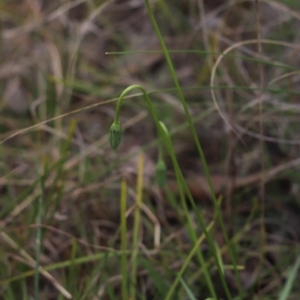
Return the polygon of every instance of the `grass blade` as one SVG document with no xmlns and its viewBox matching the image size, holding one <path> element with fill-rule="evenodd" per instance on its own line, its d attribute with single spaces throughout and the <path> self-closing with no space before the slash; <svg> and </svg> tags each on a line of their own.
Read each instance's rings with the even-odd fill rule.
<svg viewBox="0 0 300 300">
<path fill-rule="evenodd" d="M 300 254 L 297 259 L 295 264 L 292 269 L 290 269 L 288 273 L 288 277 L 283 289 L 280 295 L 279 300 L 287 300 L 291 292 L 294 282 L 295 282 L 298 270 L 300 267 Z"/>
</svg>

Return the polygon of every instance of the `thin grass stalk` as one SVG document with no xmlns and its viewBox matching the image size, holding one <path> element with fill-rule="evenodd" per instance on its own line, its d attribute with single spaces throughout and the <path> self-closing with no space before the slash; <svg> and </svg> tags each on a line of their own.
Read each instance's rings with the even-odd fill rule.
<svg viewBox="0 0 300 300">
<path fill-rule="evenodd" d="M 49 196 L 52 200 L 53 207 L 49 216 L 49 222 L 52 222 L 54 218 L 54 214 L 58 207 L 62 196 L 65 191 L 64 188 L 64 184 L 59 184 L 60 179 L 61 181 L 62 176 L 65 171 L 65 164 L 72 140 L 76 126 L 77 122 L 76 119 L 72 119 L 69 126 L 67 135 L 66 139 L 60 146 L 60 156 L 59 160 L 56 164 L 55 162 L 56 167 L 55 172 L 55 177 L 52 182 L 50 186 Z M 47 206 L 45 209 L 47 210 Z"/>
<path fill-rule="evenodd" d="M 64 163 L 66 159 L 70 145 L 72 141 L 72 139 L 76 126 L 77 122 L 76 119 L 72 119 L 68 132 L 66 141 L 65 142 L 61 147 L 60 156 L 61 159 L 59 160 L 60 162 L 57 167 L 57 170 L 55 178 L 52 185 L 51 194 L 57 191 L 57 183 L 61 177 L 62 173 L 64 169 Z"/>
<path fill-rule="evenodd" d="M 134 222 L 133 235 L 132 252 L 131 261 L 132 265 L 131 272 L 130 298 L 130 299 L 134 300 L 136 299 L 137 279 L 137 258 L 139 249 L 139 245 L 138 245 L 140 237 L 141 221 L 141 212 L 142 198 L 143 184 L 144 162 L 144 158 L 142 153 L 139 154 L 138 163 L 137 185 L 136 190 L 136 205 L 134 213 Z"/>
<path fill-rule="evenodd" d="M 259 140 L 259 144 L 261 171 L 260 192 L 261 202 L 260 225 L 260 242 L 261 254 L 263 258 L 265 249 L 267 243 L 265 223 L 265 181 L 264 183 L 265 177 L 264 147 L 264 141 L 263 137 L 264 133 L 263 120 L 263 99 L 264 77 L 263 66 L 262 62 L 259 62 L 259 93 L 258 97 L 259 99 L 258 103 L 259 125 L 259 132 L 260 136 Z M 257 45 L 257 49 L 261 59 L 263 54 L 262 51 L 261 34 L 260 21 L 259 4 L 260 0 L 255 0 L 255 11 L 256 25 Z M 259 271 L 262 267 L 262 260 L 259 266 Z"/>
<path fill-rule="evenodd" d="M 184 194 L 184 188 L 181 183 L 181 175 L 179 171 L 178 173 L 178 168 L 175 168 L 175 173 L 180 195 L 181 203 L 184 209 L 185 214 L 187 218 L 188 232 L 192 241 L 193 241 L 194 245 L 197 244 L 197 239 L 195 230 L 193 228 L 192 222 Z M 203 273 L 209 289 L 213 297 L 217 298 L 215 290 L 210 276 L 201 249 L 198 247 L 196 252 L 197 258 L 203 271 Z M 168 144 L 169 149 L 172 153 L 171 157 L 173 157 L 176 161 L 176 156 L 175 154 L 170 136 L 166 127 L 161 121 L 160 123 L 162 127 L 163 127 L 165 132 L 164 133 L 163 141 Z M 209 230 L 205 231 L 204 229 L 203 231 L 205 236 L 208 238 L 209 237 L 205 235 L 205 232 L 208 236 Z M 201 215 L 200 214 L 200 218 L 203 219 Z M 202 220 L 203 224 L 205 223 Z"/>
<path fill-rule="evenodd" d="M 44 183 L 44 179 L 42 175 L 40 178 L 40 194 L 38 198 L 38 208 L 36 222 L 37 226 L 36 231 L 36 263 L 35 267 L 34 284 L 34 288 L 35 300 L 39 300 L 39 295 L 40 265 L 41 245 L 42 235 L 42 231 L 41 226 L 42 222 L 43 210 L 43 203 Z"/>
<path fill-rule="evenodd" d="M 253 205 L 251 206 L 251 210 L 250 214 L 247 219 L 243 228 L 236 233 L 231 239 L 230 242 L 233 243 L 237 243 L 245 234 L 249 229 L 250 227 L 250 223 L 253 218 L 254 217 L 258 206 L 257 201 L 257 199 L 254 199 Z M 191 279 L 193 281 L 192 282 L 198 279 L 201 274 L 203 273 L 203 270 L 200 270 L 194 274 Z M 221 255 L 227 252 L 227 246 L 225 243 L 220 250 Z M 214 261 L 214 259 L 210 259 L 206 262 L 207 266 L 213 265 L 212 264 Z"/>
<path fill-rule="evenodd" d="M 76 278 L 78 278 L 78 271 L 76 274 L 76 271 L 75 266 L 76 268 L 75 262 L 77 250 L 77 240 L 74 238 L 72 238 L 71 256 L 70 261 L 70 266 L 68 272 L 69 274 L 67 279 L 68 283 L 67 286 L 71 291 L 76 285 Z"/>
<path fill-rule="evenodd" d="M 127 221 L 126 217 L 127 197 L 127 186 L 126 181 L 127 180 L 123 179 L 121 185 L 121 189 L 120 208 L 120 212 L 121 234 L 121 252 L 122 250 L 121 259 L 121 263 L 122 285 L 122 299 L 124 300 L 128 300 L 128 292 L 127 285 L 128 281 L 127 276 L 127 252 L 126 254 L 127 246 Z"/>
<path fill-rule="evenodd" d="M 179 272 L 178 272 L 177 276 L 168 292 L 168 293 L 165 298 L 165 300 L 170 300 L 178 284 L 180 279 L 184 273 L 192 259 L 195 254 L 198 250 L 200 246 L 204 240 L 206 235 L 202 234 L 195 244 L 190 252 L 186 258 Z M 214 222 L 211 222 L 207 227 L 207 232 L 209 232 L 213 226 Z M 217 300 L 216 295 L 212 296 Z"/>
<path fill-rule="evenodd" d="M 184 288 L 184 289 L 189 297 L 190 300 L 197 300 L 193 294 L 191 290 L 185 282 L 182 277 L 179 277 L 179 280 Z M 216 299 L 214 298 L 210 298 L 214 300 Z"/>
<path fill-rule="evenodd" d="M 179 180 L 177 181 L 181 190 L 181 193 L 185 192 L 192 206 L 197 218 L 197 220 L 206 237 L 208 241 L 209 247 L 212 252 L 215 261 L 220 277 L 223 287 L 226 293 L 228 299 L 232 299 L 228 286 L 223 273 L 222 271 L 222 267 L 220 264 L 215 246 L 211 236 L 207 231 L 204 223 L 203 218 L 198 210 L 198 209 L 192 196 L 185 180 L 179 166 L 175 156 L 173 155 L 172 161 L 173 161 L 174 166 L 176 174 L 176 176 L 179 176 Z M 226 244 L 228 249 L 230 244 Z"/>
<path fill-rule="evenodd" d="M 223 235 L 228 246 L 229 253 L 234 266 L 235 266 L 235 272 L 238 282 L 240 282 L 236 267 L 237 265 L 234 253 L 230 244 L 229 240 L 223 220 L 220 211 L 218 207 L 216 195 L 215 195 L 210 174 L 209 170 L 202 147 L 199 140 L 186 102 L 173 65 L 167 48 L 165 44 L 153 14 L 148 0 L 144 0 L 147 8 L 148 13 L 157 36 L 164 53 L 170 72 L 178 93 L 180 99 L 185 112 L 186 117 L 193 137 L 199 154 L 202 162 L 205 175 L 207 181 L 209 186 L 211 196 L 213 200 L 215 210 L 217 211 L 218 220 L 220 224 Z M 217 262 L 218 269 L 221 278 L 223 277 L 221 268 Z M 231 298 L 230 294 L 226 283 L 226 293 L 230 300 Z M 216 257 L 216 263 L 217 259 Z"/>
<path fill-rule="evenodd" d="M 215 289 L 213 284 L 208 270 L 207 265 L 203 256 L 202 250 L 199 247 L 196 252 L 196 255 L 199 262 L 202 270 L 203 270 L 204 277 L 205 279 L 211 294 L 216 298 L 216 294 Z M 187 218 L 188 232 L 191 239 L 194 245 L 197 243 L 197 239 L 195 230 L 193 228 L 192 221 L 190 215 L 184 195 L 183 189 L 181 187 L 180 189 L 180 195 L 181 203 L 184 209 L 185 214 Z M 180 176 L 177 172 L 176 176 L 177 182 L 180 181 Z M 206 233 L 203 229 L 204 233 L 204 236 L 208 237 L 206 236 L 210 233 L 207 231 Z"/>
<path fill-rule="evenodd" d="M 300 267 L 300 255 L 298 255 L 297 259 L 293 266 L 291 268 L 287 273 L 287 278 L 286 282 L 283 287 L 283 288 L 280 293 L 279 298 L 279 300 L 288 300 L 292 292 L 293 285 L 296 280 L 297 276 L 297 273 Z M 299 285 L 299 280 L 298 283 Z"/>
<path fill-rule="evenodd" d="M 179 190 L 180 197 L 182 200 L 183 206 L 186 207 L 185 199 L 184 195 L 186 194 L 192 206 L 197 218 L 198 222 L 206 237 L 215 260 L 220 277 L 222 284 L 227 295 L 228 299 L 232 299 L 229 289 L 225 280 L 221 265 L 218 256 L 215 246 L 210 234 L 207 232 L 205 224 L 202 216 L 197 207 L 186 182 L 184 178 L 180 168 L 172 145 L 171 140 L 168 133 L 163 131 L 162 129 L 162 134 L 164 134 L 164 139 L 166 147 L 170 155 L 175 170 L 176 178 Z M 205 278 L 210 282 L 209 276 Z M 187 219 L 189 215 L 187 211 Z M 217 206 L 218 211 L 220 206 Z M 206 270 L 204 269 L 204 275 Z M 166 131 L 165 125 L 164 127 Z M 204 263 L 204 267 L 206 266 Z M 214 289 L 211 290 L 214 291 Z"/>
<path fill-rule="evenodd" d="M 88 264 L 86 263 L 96 262 L 100 260 L 100 259 L 104 260 L 110 258 L 114 258 L 121 255 L 121 251 L 116 251 L 113 249 L 106 249 L 111 251 L 109 252 L 105 251 L 105 252 L 102 251 L 99 253 L 94 254 L 86 256 L 86 255 L 76 258 L 73 263 L 71 259 L 57 263 L 55 263 L 45 266 L 42 268 L 40 268 L 40 271 L 52 271 L 66 268 L 71 266 L 72 263 L 75 265 Z M 34 276 L 35 272 L 35 270 L 30 270 L 22 273 L 23 274 L 18 275 L 5 279 L 1 281 L 1 285 L 5 285 L 26 278 Z M 65 296 L 68 292 L 62 294 L 69 300 L 71 296 L 69 297 Z M 129 255 L 132 251 L 125 252 Z"/>
</svg>

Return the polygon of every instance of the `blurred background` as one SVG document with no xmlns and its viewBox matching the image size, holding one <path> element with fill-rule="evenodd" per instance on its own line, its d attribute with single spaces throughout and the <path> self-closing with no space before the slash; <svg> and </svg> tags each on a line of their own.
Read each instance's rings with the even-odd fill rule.
<svg viewBox="0 0 300 300">
<path fill-rule="evenodd" d="M 143 153 L 143 207 L 140 226 L 136 280 L 126 282 L 129 287 L 134 285 L 136 295 L 127 299 L 164 299 L 193 245 L 187 229 L 187 217 L 183 210 L 171 160 L 165 150 L 163 156 L 167 166 L 167 184 L 161 189 L 155 181 L 155 168 L 158 156 L 156 128 L 145 101 L 139 90 L 133 90 L 123 102 L 120 118 L 123 128 L 122 143 L 116 152 L 110 148 L 107 135 L 115 115 L 116 101 L 123 90 L 133 84 L 141 84 L 149 94 L 158 116 L 170 131 L 177 159 L 197 206 L 207 224 L 216 217 L 204 169 L 163 52 L 143 0 L 1 0 L 0 6 L 1 41 L 0 58 L 0 299 L 11 299 L 50 299 L 123 299 L 120 260 L 120 190 L 122 178 L 127 181 L 127 232 L 128 250 L 132 244 L 139 153 Z M 297 0 L 260 1 L 208 0 L 150 1 L 150 5 L 171 58 L 193 122 L 207 162 L 214 190 L 219 198 L 222 218 L 234 249 L 239 269 L 239 280 L 246 299 L 299 299 L 300 231 L 299 158 L 300 130 L 299 124 L 300 4 Z M 189 262 L 183 277 L 188 287 L 178 284 L 171 299 L 208 299 L 211 295 L 196 258 Z M 223 274 L 233 299 L 241 294 L 234 274 L 222 231 L 216 221 L 213 237 L 225 265 L 230 265 Z M 218 299 L 227 299 L 214 263 L 210 263 L 209 271 Z M 187 200 L 187 206 L 196 237 L 203 233 L 197 224 L 194 209 Z M 205 241 L 202 246 L 205 261 L 212 259 Z M 45 269 L 39 272 L 35 271 L 37 258 Z M 40 273 L 38 289 L 34 284 L 35 273 Z M 133 260 L 127 260 L 130 273 Z M 261 53 L 258 47 L 259 34 L 261 38 Z M 37 236 L 40 243 L 40 254 L 36 242 Z"/>
</svg>

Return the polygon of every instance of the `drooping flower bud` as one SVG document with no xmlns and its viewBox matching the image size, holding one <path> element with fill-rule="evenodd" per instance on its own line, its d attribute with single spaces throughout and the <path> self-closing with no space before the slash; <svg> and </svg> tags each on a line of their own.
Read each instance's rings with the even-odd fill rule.
<svg viewBox="0 0 300 300">
<path fill-rule="evenodd" d="M 109 133 L 109 140 L 111 147 L 116 151 L 119 146 L 121 141 L 122 135 L 122 129 L 121 124 L 118 120 L 116 123 L 116 121 L 111 125 Z"/>
<path fill-rule="evenodd" d="M 163 187 L 166 183 L 167 179 L 167 168 L 165 162 L 161 159 L 160 159 L 157 164 L 156 167 L 156 172 L 155 176 L 159 187 Z"/>
</svg>

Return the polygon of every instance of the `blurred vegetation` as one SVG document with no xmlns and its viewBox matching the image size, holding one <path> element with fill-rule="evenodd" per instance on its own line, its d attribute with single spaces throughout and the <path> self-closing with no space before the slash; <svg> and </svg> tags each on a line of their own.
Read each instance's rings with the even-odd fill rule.
<svg viewBox="0 0 300 300">
<path fill-rule="evenodd" d="M 300 299 L 300 220 L 299 131 L 300 5 L 296 0 L 267 1 L 205 0 L 150 1 L 151 8 L 168 51 L 163 50 L 143 0 L 1 0 L 0 5 L 1 43 L 0 60 L 0 299 L 198 299 Z M 169 131 L 170 136 L 162 131 L 163 141 L 159 138 L 152 116 L 141 92 L 135 89 L 125 96 L 120 115 L 123 133 L 120 147 L 115 152 L 109 145 L 108 133 L 115 116 L 116 101 L 125 88 L 134 84 L 141 85 L 148 93 L 157 116 Z M 165 55 L 171 58 L 190 117 L 184 110 Z M 167 168 L 167 178 L 164 186 L 155 180 L 157 162 Z M 206 160 L 200 158 L 188 121 L 192 121 Z M 209 177 L 215 193 L 209 190 Z M 210 175 L 206 174 L 207 163 Z"/>
</svg>

